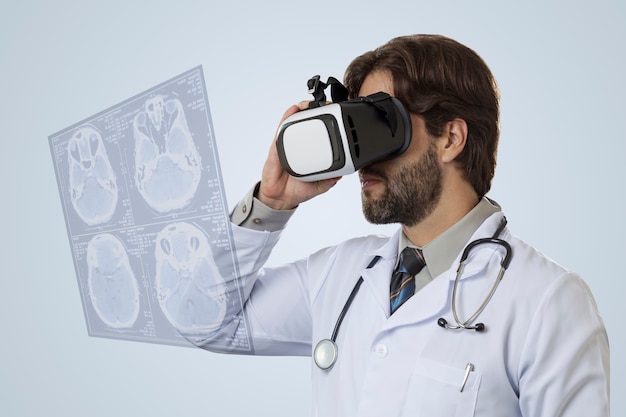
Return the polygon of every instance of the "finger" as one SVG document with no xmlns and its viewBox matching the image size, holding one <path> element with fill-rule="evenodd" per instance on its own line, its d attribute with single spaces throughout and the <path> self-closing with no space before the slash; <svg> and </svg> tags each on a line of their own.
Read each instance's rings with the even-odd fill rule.
<svg viewBox="0 0 626 417">
<path fill-rule="evenodd" d="M 299 105 L 292 105 L 286 110 L 282 117 L 281 122 L 282 123 L 285 119 L 301 110 L 299 107 Z"/>
<path fill-rule="evenodd" d="M 317 188 L 318 193 L 320 194 L 324 193 L 329 190 L 336 185 L 336 184 L 342 177 L 340 176 L 336 177 L 318 181 L 316 182 Z"/>
<path fill-rule="evenodd" d="M 309 100 L 304 100 L 306 101 L 301 101 L 301 102 L 297 104 L 297 106 L 299 109 L 300 110 L 305 110 L 309 108 L 309 104 L 312 102 Z"/>
<path fill-rule="evenodd" d="M 290 106 L 285 112 L 281 120 L 281 123 L 287 118 L 292 115 L 300 111 L 308 109 L 310 101 L 301 101 L 301 102 L 295 105 Z"/>
</svg>

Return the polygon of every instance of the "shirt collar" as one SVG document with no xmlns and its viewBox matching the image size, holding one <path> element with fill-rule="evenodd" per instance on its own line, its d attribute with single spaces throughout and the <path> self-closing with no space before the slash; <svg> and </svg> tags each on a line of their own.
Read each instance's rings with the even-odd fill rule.
<svg viewBox="0 0 626 417">
<path fill-rule="evenodd" d="M 435 238 L 421 249 L 423 254 L 430 277 L 434 278 L 449 269 L 470 238 L 485 220 L 493 214 L 501 211 L 501 207 L 494 201 L 484 196 L 473 209 L 469 212 L 460 220 L 440 235 Z M 417 247 L 411 243 L 404 233 L 401 233 L 399 241 L 399 254 L 406 246 Z"/>
</svg>

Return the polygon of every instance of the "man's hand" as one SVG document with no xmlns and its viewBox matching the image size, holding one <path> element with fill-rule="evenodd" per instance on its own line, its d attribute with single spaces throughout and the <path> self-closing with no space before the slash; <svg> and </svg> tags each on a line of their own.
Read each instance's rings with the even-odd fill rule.
<svg viewBox="0 0 626 417">
<path fill-rule="evenodd" d="M 268 157 L 263 168 L 261 182 L 257 197 L 262 202 L 269 207 L 276 210 L 293 209 L 301 203 L 310 199 L 327 191 L 335 185 L 341 177 L 312 182 L 303 182 L 292 177 L 285 171 L 280 163 L 276 146 L 276 136 L 269 151 Z M 296 105 L 291 106 L 285 113 L 279 125 L 288 117 L 300 111 L 308 108 L 309 101 L 304 101 Z"/>
</svg>

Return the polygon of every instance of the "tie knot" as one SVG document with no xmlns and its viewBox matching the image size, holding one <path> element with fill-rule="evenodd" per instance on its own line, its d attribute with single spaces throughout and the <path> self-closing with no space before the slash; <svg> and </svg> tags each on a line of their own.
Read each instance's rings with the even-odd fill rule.
<svg viewBox="0 0 626 417">
<path fill-rule="evenodd" d="M 419 249 L 407 247 L 400 253 L 399 260 L 399 267 L 404 269 L 407 273 L 413 276 L 419 273 L 425 265 L 425 261 L 422 253 Z"/>
</svg>

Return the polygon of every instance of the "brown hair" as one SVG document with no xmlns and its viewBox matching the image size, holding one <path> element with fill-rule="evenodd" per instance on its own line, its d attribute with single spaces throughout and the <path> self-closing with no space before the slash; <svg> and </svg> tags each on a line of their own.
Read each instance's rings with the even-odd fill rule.
<svg viewBox="0 0 626 417">
<path fill-rule="evenodd" d="M 395 38 L 378 48 L 354 59 L 347 69 L 344 79 L 350 97 L 356 97 L 366 76 L 376 70 L 388 71 L 392 76 L 395 96 L 413 113 L 424 117 L 429 135 L 440 136 L 446 123 L 457 118 L 464 119 L 468 127 L 468 136 L 466 146 L 456 160 L 465 173 L 465 178 L 481 197 L 489 191 L 495 170 L 497 147 L 499 136 L 499 91 L 493 75 L 482 58 L 471 49 L 451 39 L 438 35 L 413 35 Z"/>
</svg>

